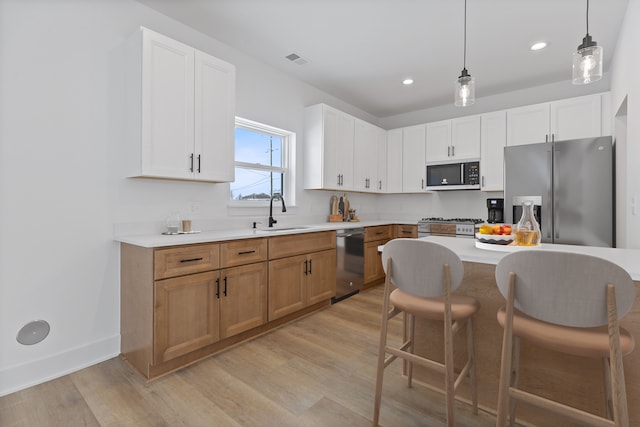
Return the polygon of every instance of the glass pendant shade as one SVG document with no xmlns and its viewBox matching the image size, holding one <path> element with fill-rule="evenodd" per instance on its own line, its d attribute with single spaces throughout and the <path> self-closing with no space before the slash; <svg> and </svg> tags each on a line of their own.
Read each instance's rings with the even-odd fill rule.
<svg viewBox="0 0 640 427">
<path fill-rule="evenodd" d="M 576 85 L 587 84 L 600 80 L 603 73 L 603 48 L 591 40 L 591 36 L 587 34 L 577 51 L 573 53 L 572 83 Z"/>
<path fill-rule="evenodd" d="M 465 68 L 462 73 L 458 78 L 455 84 L 455 106 L 462 107 L 472 105 L 475 101 L 475 79 L 471 76 L 470 76 Z"/>
</svg>

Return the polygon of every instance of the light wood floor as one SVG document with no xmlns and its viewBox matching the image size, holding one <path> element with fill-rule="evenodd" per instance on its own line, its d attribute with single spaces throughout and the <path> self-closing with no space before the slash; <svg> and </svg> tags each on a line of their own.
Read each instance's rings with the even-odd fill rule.
<svg viewBox="0 0 640 427">
<path fill-rule="evenodd" d="M 267 334 L 148 384 L 123 361 L 115 358 L 55 380 L 0 398 L 0 426 L 332 426 L 354 427 L 371 425 L 375 379 L 375 367 L 381 308 L 382 288 L 376 287 Z M 381 411 L 381 426 L 444 426 L 444 396 L 416 383 L 410 390 L 401 374 L 401 360 L 386 368 Z M 455 411 L 457 426 L 495 426 L 495 417 L 482 412 L 474 417 L 468 404 L 457 402 Z M 390 333 L 399 338 L 402 324 L 397 318 Z"/>
</svg>

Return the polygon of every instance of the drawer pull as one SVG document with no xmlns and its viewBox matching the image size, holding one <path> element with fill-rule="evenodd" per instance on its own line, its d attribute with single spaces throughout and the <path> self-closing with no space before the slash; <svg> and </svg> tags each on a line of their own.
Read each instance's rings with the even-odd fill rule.
<svg viewBox="0 0 640 427">
<path fill-rule="evenodd" d="M 200 261 L 204 259 L 201 257 L 197 258 L 196 258 L 180 260 L 181 263 Z"/>
<path fill-rule="evenodd" d="M 309 274 L 312 274 L 312 260 L 309 260 Z"/>
<path fill-rule="evenodd" d="M 404 230 L 403 229 L 402 233 L 407 234 L 412 234 L 412 231 Z"/>
<path fill-rule="evenodd" d="M 254 250 L 250 250 L 248 251 L 244 251 L 238 252 L 238 255 L 251 254 L 257 252 Z"/>
<path fill-rule="evenodd" d="M 380 235 L 385 233 L 383 231 L 379 231 L 375 233 L 377 234 L 375 235 Z"/>
<path fill-rule="evenodd" d="M 227 278 L 225 275 L 224 280 L 224 292 L 223 290 L 224 296 L 227 296 Z"/>
<path fill-rule="evenodd" d="M 216 296 L 219 300 L 220 296 L 220 278 L 217 278 L 216 281 Z"/>
<path fill-rule="evenodd" d="M 305 269 L 304 274 L 306 275 L 310 274 L 308 272 L 308 265 L 309 261 L 307 260 L 304 261 L 305 267 Z"/>
</svg>

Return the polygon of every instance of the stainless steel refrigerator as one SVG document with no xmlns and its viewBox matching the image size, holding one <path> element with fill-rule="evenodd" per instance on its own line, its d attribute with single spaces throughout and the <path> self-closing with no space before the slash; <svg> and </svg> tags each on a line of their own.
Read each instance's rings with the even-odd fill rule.
<svg viewBox="0 0 640 427">
<path fill-rule="evenodd" d="M 614 157 L 611 137 L 599 137 L 506 147 L 504 153 L 505 198 L 504 196 L 505 223 L 516 223 L 520 220 L 522 201 L 527 200 L 533 201 L 535 214 L 540 224 L 543 243 L 551 243 L 610 247 L 614 247 Z"/>
</svg>

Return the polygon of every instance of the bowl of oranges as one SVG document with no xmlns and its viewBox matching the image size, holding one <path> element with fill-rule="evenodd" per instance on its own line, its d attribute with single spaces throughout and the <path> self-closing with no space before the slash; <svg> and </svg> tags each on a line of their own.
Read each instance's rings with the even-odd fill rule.
<svg viewBox="0 0 640 427">
<path fill-rule="evenodd" d="M 476 234 L 476 238 L 479 242 L 491 244 L 507 245 L 513 242 L 515 238 L 511 225 L 505 224 L 484 224 L 480 226 L 479 230 Z"/>
</svg>

